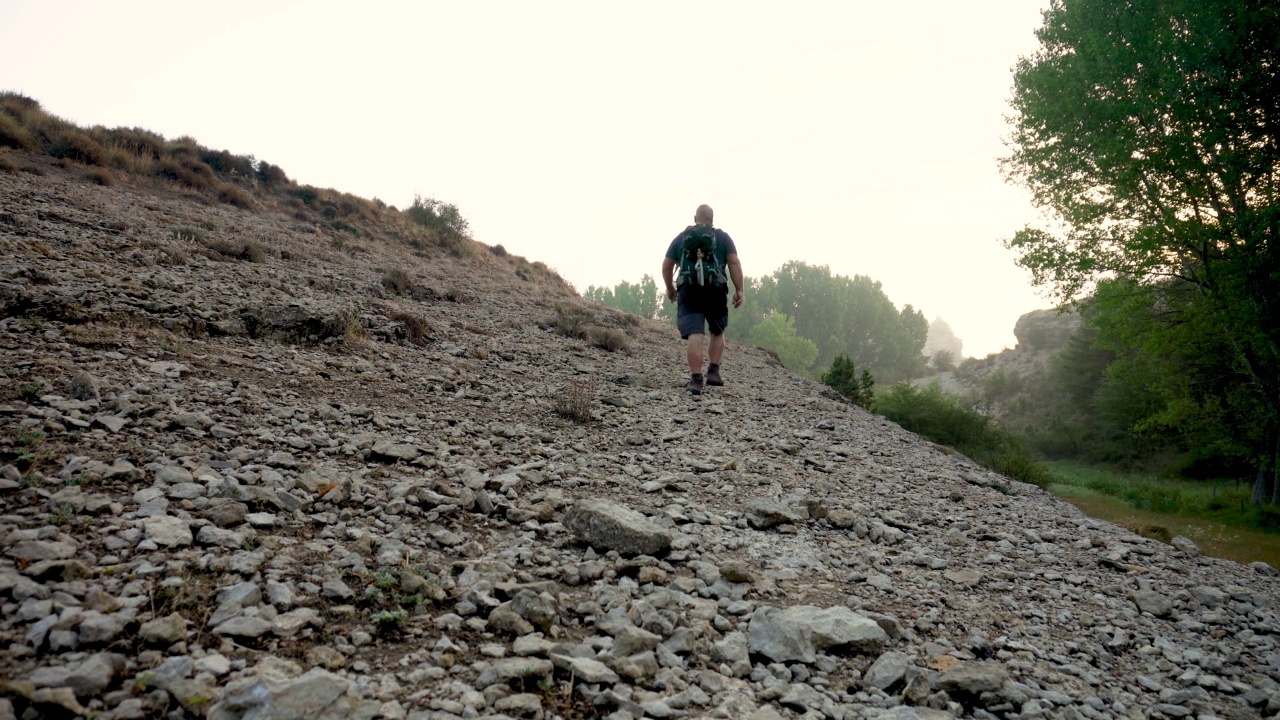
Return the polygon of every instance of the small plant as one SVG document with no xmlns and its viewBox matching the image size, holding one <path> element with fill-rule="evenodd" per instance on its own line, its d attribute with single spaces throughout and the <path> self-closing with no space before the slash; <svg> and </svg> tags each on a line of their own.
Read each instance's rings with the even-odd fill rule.
<svg viewBox="0 0 1280 720">
<path fill-rule="evenodd" d="M 13 174 L 18 171 L 18 166 L 11 160 L 7 157 L 3 155 L 0 155 L 0 172 L 3 172 Z"/>
<path fill-rule="evenodd" d="M 195 228 L 183 226 L 171 229 L 171 235 L 175 240 L 187 242 L 201 242 L 204 238 L 204 233 L 200 230 Z"/>
<path fill-rule="evenodd" d="M 392 315 L 391 319 L 400 324 L 404 339 L 414 345 L 423 346 L 430 340 L 430 326 L 424 321 L 418 317 L 408 313 L 400 312 Z"/>
<path fill-rule="evenodd" d="M 596 322 L 595 316 L 587 310 L 562 304 L 556 307 L 556 316 L 546 324 L 562 336 L 578 339 L 585 339 L 589 330 Z"/>
<path fill-rule="evenodd" d="M 385 610 L 374 613 L 371 618 L 375 624 L 377 630 L 380 635 L 388 635 L 397 634 L 403 630 L 404 623 L 408 616 L 408 612 L 401 608 L 391 610 Z"/>
<path fill-rule="evenodd" d="M 30 382 L 21 384 L 17 390 L 19 398 L 25 401 L 30 402 L 36 400 L 44 391 L 43 383 L 38 382 Z"/>
<path fill-rule="evenodd" d="M 266 262 L 266 252 L 263 247 L 255 242 L 246 240 L 235 241 L 212 240 L 205 243 L 206 248 L 221 256 L 256 263 Z"/>
<path fill-rule="evenodd" d="M 341 336 L 349 342 L 357 343 L 369 340 L 369 334 L 360 317 L 355 311 L 347 311 L 338 317 L 337 324 L 341 331 Z"/>
<path fill-rule="evenodd" d="M 624 332 L 614 329 L 594 326 L 587 329 L 587 342 L 598 348 L 611 352 L 628 350 L 627 338 Z"/>
<path fill-rule="evenodd" d="M 565 387 L 556 397 L 554 409 L 557 414 L 578 423 L 586 423 L 590 421 L 596 405 L 595 390 L 594 383 L 586 382 L 574 382 Z"/>
<path fill-rule="evenodd" d="M 231 183 L 224 183 L 218 187 L 218 198 L 220 202 L 226 203 L 242 209 L 252 209 L 256 203 L 253 197 L 243 189 L 236 185 Z"/>
<path fill-rule="evenodd" d="M 86 174 L 86 178 L 98 185 L 106 187 L 112 186 L 115 182 L 115 178 L 112 172 L 108 169 L 104 167 L 95 167 Z"/>
<path fill-rule="evenodd" d="M 383 286 L 399 295 L 412 295 L 415 289 L 415 285 L 412 278 L 407 271 L 402 268 L 396 268 L 385 269 L 382 281 Z"/>
</svg>

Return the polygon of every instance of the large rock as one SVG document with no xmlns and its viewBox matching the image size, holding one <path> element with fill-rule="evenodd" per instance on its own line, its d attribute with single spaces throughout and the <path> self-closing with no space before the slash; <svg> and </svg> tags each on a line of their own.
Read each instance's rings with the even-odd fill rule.
<svg viewBox="0 0 1280 720">
<path fill-rule="evenodd" d="M 802 522 L 802 518 L 792 509 L 780 503 L 763 499 L 754 499 L 747 503 L 745 510 L 747 520 L 752 527 L 758 529 L 764 529 L 781 524 Z"/>
<path fill-rule="evenodd" d="M 910 658 L 902 652 L 888 652 L 881 655 L 871 666 L 864 675 L 863 681 L 865 685 L 883 690 L 887 690 L 902 680 L 910 663 Z"/>
<path fill-rule="evenodd" d="M 373 445 L 370 451 L 372 459 L 388 462 L 404 461 L 406 462 L 414 460 L 420 453 L 414 445 L 394 443 L 388 440 L 378 440 Z"/>
<path fill-rule="evenodd" d="M 949 692 L 975 695 L 1000 689 L 1009 678 L 1004 667 L 996 662 L 959 662 L 940 675 L 937 682 L 939 689 Z"/>
<path fill-rule="evenodd" d="M 625 555 L 652 555 L 660 553 L 671 546 L 672 534 L 635 511 L 605 500 L 589 499 L 579 501 L 566 512 L 563 524 L 581 540 L 598 549 L 615 550 Z"/>
<path fill-rule="evenodd" d="M 92 655 L 80 662 L 64 666 L 39 668 L 30 676 L 30 682 L 37 688 L 70 688 L 77 697 L 84 698 L 100 695 L 125 668 L 126 660 L 124 656 L 116 653 L 103 652 Z"/>
<path fill-rule="evenodd" d="M 211 707 L 207 717 L 211 720 L 291 720 L 303 718 L 330 720 L 351 720 L 371 717 L 376 714 L 379 703 L 348 696 L 349 681 L 324 669 L 315 668 L 296 679 L 282 683 L 270 683 L 263 681 L 235 686 L 224 695 L 221 701 Z"/>
<path fill-rule="evenodd" d="M 1060 313 L 1056 310 L 1048 309 L 1029 312 L 1019 317 L 1015 324 L 1014 334 L 1018 341 L 1018 349 L 1043 350 L 1055 350 L 1065 345 L 1079 330 L 1082 325 L 1080 316 L 1074 312 Z"/>
<path fill-rule="evenodd" d="M 815 662 L 817 651 L 838 648 L 870 653 L 879 653 L 889 638 L 884 630 L 873 620 L 842 606 L 823 609 L 813 606 L 794 606 L 780 611 L 774 608 L 760 608 L 751 619 L 747 645 L 751 652 L 762 654 L 777 662 Z"/>
<path fill-rule="evenodd" d="M 144 523 L 146 538 L 163 547 L 178 547 L 191 545 L 195 539 L 187 522 L 177 517 L 166 515 L 159 515 L 146 519 Z"/>
<path fill-rule="evenodd" d="M 1157 617 L 1168 616 L 1173 610 L 1173 600 L 1162 593 L 1150 590 L 1136 590 L 1129 596 L 1140 611 L 1149 613 Z"/>
</svg>

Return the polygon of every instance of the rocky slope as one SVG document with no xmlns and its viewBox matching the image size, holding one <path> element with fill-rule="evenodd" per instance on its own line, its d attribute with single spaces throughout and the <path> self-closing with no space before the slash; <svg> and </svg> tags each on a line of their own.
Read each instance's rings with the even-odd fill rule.
<svg viewBox="0 0 1280 720">
<path fill-rule="evenodd" d="M 750 348 L 730 347 L 725 386 L 696 399 L 683 393 L 682 352 L 671 329 L 580 304 L 552 284 L 527 283 L 509 257 L 450 259 L 352 237 L 340 240 L 283 215 L 201 204 L 171 188 L 91 186 L 75 173 L 47 165 L 45 176 L 0 174 L 0 369 L 0 504 L 0 717 L 135 718 L 629 718 L 1260 717 L 1280 710 L 1275 571 L 1201 557 L 1191 544 L 1164 545 L 1090 518 L 1038 489 L 999 477 L 830 395 Z M 592 322 L 601 346 L 626 338 L 629 351 L 610 351 L 548 328 L 557 323 L 571 333 Z"/>
</svg>

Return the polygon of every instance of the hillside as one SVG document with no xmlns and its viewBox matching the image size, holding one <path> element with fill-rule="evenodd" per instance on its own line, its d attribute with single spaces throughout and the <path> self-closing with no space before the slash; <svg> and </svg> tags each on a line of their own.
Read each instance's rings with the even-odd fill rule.
<svg viewBox="0 0 1280 720">
<path fill-rule="evenodd" d="M 0 717 L 402 718 L 605 717 L 837 718 L 1262 717 L 1280 710 L 1276 571 L 1201 557 L 1191 544 L 1166 545 L 1091 519 L 1039 489 L 996 476 L 787 372 L 762 350 L 732 345 L 725 359 L 726 386 L 695 399 L 684 393 L 683 353 L 672 329 L 581 302 L 553 275 L 503 253 L 411 246 L 359 219 L 340 231 L 268 203 L 221 204 L 177 186 L 143 180 L 96 184 L 75 164 L 14 152 L 7 157 L 41 172 L 0 172 L 0 466 L 0 605 Z"/>
</svg>

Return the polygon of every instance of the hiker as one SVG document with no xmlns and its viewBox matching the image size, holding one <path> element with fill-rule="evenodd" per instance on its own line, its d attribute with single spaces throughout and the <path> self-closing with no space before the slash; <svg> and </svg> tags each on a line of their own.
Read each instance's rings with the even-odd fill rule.
<svg viewBox="0 0 1280 720">
<path fill-rule="evenodd" d="M 704 203 L 695 210 L 694 223 L 678 235 L 668 247 L 662 269 L 668 300 L 677 302 L 677 326 L 682 338 L 687 341 L 686 351 L 691 377 L 686 390 L 695 395 L 701 394 L 706 385 L 721 386 L 720 365 L 725 343 L 723 335 L 728 322 L 726 267 L 735 288 L 732 302 L 735 309 L 743 303 L 743 276 L 734 241 L 725 231 L 713 227 L 713 209 Z M 709 327 L 711 337 L 707 345 L 708 367 L 704 378 L 702 367 L 704 334 Z"/>
</svg>

